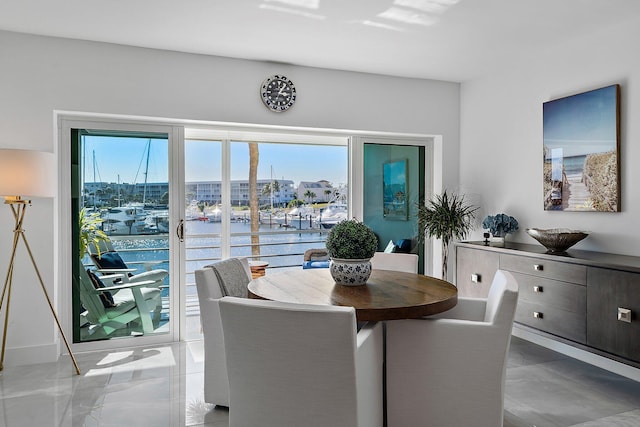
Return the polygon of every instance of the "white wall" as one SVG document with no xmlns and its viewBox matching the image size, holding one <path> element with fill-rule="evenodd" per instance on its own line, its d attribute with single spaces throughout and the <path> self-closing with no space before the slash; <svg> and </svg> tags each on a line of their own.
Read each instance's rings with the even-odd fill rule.
<svg viewBox="0 0 640 427">
<path fill-rule="evenodd" d="M 534 227 L 548 228 L 565 227 L 588 230 L 593 233 L 574 248 L 635 255 L 640 255 L 640 228 L 637 224 L 640 212 L 640 144 L 640 103 L 640 58 L 637 54 L 637 42 L 640 38 L 640 18 L 634 17 L 630 22 L 620 23 L 614 28 L 599 29 L 587 36 L 534 55 L 514 55 L 512 65 L 484 78 L 461 84 L 461 118 L 460 185 L 470 194 L 479 199 L 482 210 L 479 215 L 479 223 L 488 214 L 504 212 L 515 217 L 520 222 L 520 231 L 508 237 L 515 241 L 537 244 L 523 229 Z M 543 148 L 542 105 L 545 101 L 616 83 L 621 84 L 621 201 L 622 213 L 548 212 L 543 210 L 542 169 Z M 472 238 L 481 240 L 482 230 L 479 225 Z"/>
<path fill-rule="evenodd" d="M 299 67 L 283 64 L 249 61 L 26 35 L 0 31 L 0 148 L 24 148 L 54 151 L 53 110 L 59 110 L 138 115 L 169 118 L 312 127 L 442 135 L 444 148 L 444 185 L 457 187 L 459 147 L 459 84 Z M 15 281 L 26 290 L 15 295 L 12 302 L 7 364 L 15 363 L 19 353 L 21 361 L 49 357 L 50 353 L 36 350 L 50 347 L 56 336 L 51 318 L 34 283 L 29 283 L 30 271 L 21 253 Z M 38 201 L 29 213 L 27 233 L 38 246 L 36 255 L 48 287 L 54 288 L 55 273 L 52 201 Z M 285 114 L 269 112 L 259 99 L 259 85 L 269 74 L 282 73 L 294 80 L 298 93 L 296 105 Z M 0 209 L 0 272 L 5 271 L 1 263 L 8 259 L 11 217 L 8 208 Z"/>
</svg>

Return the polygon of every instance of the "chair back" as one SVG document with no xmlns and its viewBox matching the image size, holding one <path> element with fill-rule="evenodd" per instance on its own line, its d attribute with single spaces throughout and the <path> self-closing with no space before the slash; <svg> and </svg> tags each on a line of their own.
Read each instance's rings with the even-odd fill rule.
<svg viewBox="0 0 640 427">
<path fill-rule="evenodd" d="M 79 279 L 77 282 L 78 290 L 81 304 L 87 311 L 87 320 L 93 324 L 101 324 L 108 319 L 104 305 L 100 297 L 87 273 L 84 269 L 80 269 Z"/>
<path fill-rule="evenodd" d="M 230 276 L 234 271 L 237 276 L 237 280 L 244 285 L 246 295 L 246 286 L 251 279 L 251 274 L 247 258 L 239 258 L 235 261 L 225 260 L 195 271 L 195 278 L 199 302 L 201 322 L 204 339 L 205 358 L 204 371 L 204 396 L 206 403 L 229 407 L 229 389 L 225 347 L 219 309 L 219 299 L 225 296 L 226 292 L 219 276 L 224 280 Z"/>
<path fill-rule="evenodd" d="M 243 293 L 247 294 L 246 287 L 251 279 L 251 274 L 247 258 L 229 258 L 229 259 L 205 266 L 205 268 L 194 271 L 199 304 L 201 320 L 201 324 L 204 331 L 208 328 L 220 328 L 220 319 L 217 304 L 210 304 L 211 300 L 217 300 L 227 295 L 227 291 L 222 281 L 231 279 L 233 273 L 239 276 L 234 281 L 243 285 L 245 289 Z M 205 340 L 208 338 L 205 333 Z"/>
<path fill-rule="evenodd" d="M 229 258 L 204 267 L 209 268 L 215 273 L 220 290 L 222 296 L 233 296 L 247 298 L 247 285 L 253 279 L 247 258 Z"/>
<path fill-rule="evenodd" d="M 110 240 L 101 240 L 97 242 L 92 242 L 88 245 L 87 250 L 94 265 L 99 269 L 126 269 L 128 267 L 113 246 Z"/>
<path fill-rule="evenodd" d="M 303 261 L 328 261 L 330 258 L 328 252 L 326 248 L 313 248 L 305 251 L 303 257 Z"/>
<path fill-rule="evenodd" d="M 116 252 L 116 251 L 112 244 L 111 240 L 100 240 L 97 242 L 90 242 L 87 248 L 88 252 L 92 256 L 104 253 L 112 252 Z"/>
<path fill-rule="evenodd" d="M 219 299 L 223 297 L 222 291 L 215 272 L 210 268 L 205 268 L 201 269 L 198 269 L 194 271 L 196 285 L 198 297 L 201 301 L 208 299 Z M 201 315 L 202 313 L 202 306 L 201 308 Z"/>
<path fill-rule="evenodd" d="M 371 260 L 372 268 L 375 269 L 379 269 L 397 271 L 411 273 L 418 273 L 418 264 L 419 258 L 417 254 L 397 253 L 376 252 Z"/>
<path fill-rule="evenodd" d="M 498 270 L 495 275 L 486 301 L 486 308 L 484 321 L 497 325 L 510 328 L 513 323 L 518 297 L 518 284 L 512 273 L 502 270 Z"/>
<path fill-rule="evenodd" d="M 297 304 L 260 300 L 223 297 L 219 303 L 223 329 L 230 386 L 230 427 L 249 426 L 274 427 L 288 426 L 325 427 L 358 427 L 358 404 L 356 392 L 356 320 L 354 308 L 330 306 Z"/>
</svg>

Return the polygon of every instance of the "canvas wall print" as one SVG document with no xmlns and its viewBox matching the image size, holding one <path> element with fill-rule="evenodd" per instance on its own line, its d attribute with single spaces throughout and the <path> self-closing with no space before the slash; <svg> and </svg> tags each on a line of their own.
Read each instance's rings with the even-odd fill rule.
<svg viewBox="0 0 640 427">
<path fill-rule="evenodd" d="M 407 159 L 403 160 L 385 163 L 383 165 L 383 215 L 385 219 L 396 220 L 408 220 L 407 187 Z"/>
<path fill-rule="evenodd" d="M 619 148 L 620 142 L 620 85 L 610 86 L 543 103 L 544 162 L 543 169 L 544 209 L 562 211 L 585 211 L 620 212 Z"/>
</svg>

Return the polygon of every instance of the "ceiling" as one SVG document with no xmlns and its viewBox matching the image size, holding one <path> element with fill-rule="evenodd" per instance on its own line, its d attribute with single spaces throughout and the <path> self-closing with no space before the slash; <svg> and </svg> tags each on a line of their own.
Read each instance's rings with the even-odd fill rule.
<svg viewBox="0 0 640 427">
<path fill-rule="evenodd" d="M 523 56 L 529 56 L 593 32 L 640 16 L 640 1 L 632 0 L 54 0 L 0 0 L 0 29 L 12 31 L 186 52 L 407 77 L 460 81 L 472 79 Z"/>
</svg>

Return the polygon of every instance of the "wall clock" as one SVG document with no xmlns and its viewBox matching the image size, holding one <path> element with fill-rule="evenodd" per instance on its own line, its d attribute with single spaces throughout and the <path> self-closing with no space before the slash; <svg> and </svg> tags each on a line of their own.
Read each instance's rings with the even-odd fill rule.
<svg viewBox="0 0 640 427">
<path fill-rule="evenodd" d="M 262 83 L 260 90 L 261 98 L 266 107 L 275 112 L 282 112 L 287 110 L 292 107 L 296 99 L 296 90 L 292 81 L 283 75 L 274 75 L 265 79 Z"/>
</svg>

